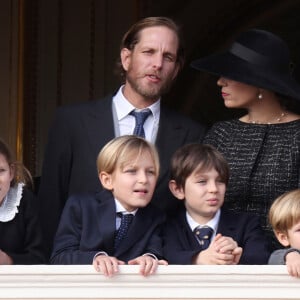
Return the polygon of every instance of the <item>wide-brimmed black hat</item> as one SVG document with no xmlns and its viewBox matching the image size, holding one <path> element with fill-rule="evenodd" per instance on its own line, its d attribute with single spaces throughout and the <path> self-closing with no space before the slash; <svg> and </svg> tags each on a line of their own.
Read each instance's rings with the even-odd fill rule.
<svg viewBox="0 0 300 300">
<path fill-rule="evenodd" d="M 241 33 L 229 49 L 224 52 L 212 55 L 194 61 L 190 64 L 195 69 L 208 72 L 217 75 L 272 91 L 288 97 L 300 100 L 300 86 L 292 76 L 292 67 L 290 57 L 289 49 L 286 43 L 280 38 L 274 34 L 265 30 L 251 29 L 251 30 Z"/>
</svg>

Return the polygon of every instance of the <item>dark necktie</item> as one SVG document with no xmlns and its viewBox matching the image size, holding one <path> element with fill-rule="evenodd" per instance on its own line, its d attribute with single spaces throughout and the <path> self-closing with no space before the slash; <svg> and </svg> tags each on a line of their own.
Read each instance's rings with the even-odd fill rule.
<svg viewBox="0 0 300 300">
<path fill-rule="evenodd" d="M 119 228 L 117 232 L 116 233 L 114 245 L 114 248 L 117 249 L 122 241 L 126 235 L 130 225 L 133 219 L 134 215 L 132 214 L 126 214 L 118 213 L 118 214 L 121 218 L 121 223 Z"/>
<path fill-rule="evenodd" d="M 202 250 L 203 250 L 207 249 L 210 243 L 210 240 L 213 233 L 213 229 L 211 227 L 207 226 L 199 226 L 194 229 L 194 233 L 202 248 Z"/>
<path fill-rule="evenodd" d="M 145 121 L 150 114 L 151 114 L 151 110 L 150 109 L 146 109 L 139 112 L 133 110 L 133 111 L 129 113 L 135 117 L 136 124 L 133 133 L 135 135 L 145 138 L 145 134 L 143 126 Z"/>
</svg>

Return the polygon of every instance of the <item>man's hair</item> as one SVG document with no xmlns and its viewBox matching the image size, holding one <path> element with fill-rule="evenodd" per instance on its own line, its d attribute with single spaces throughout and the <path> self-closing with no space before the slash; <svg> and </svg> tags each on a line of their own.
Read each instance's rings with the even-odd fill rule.
<svg viewBox="0 0 300 300">
<path fill-rule="evenodd" d="M 174 21 L 169 18 L 165 17 L 161 17 L 148 17 L 140 20 L 131 26 L 131 27 L 124 35 L 122 39 L 120 47 L 120 52 L 124 47 L 132 51 L 137 43 L 139 42 L 140 38 L 140 33 L 143 29 L 152 27 L 161 26 L 167 27 L 175 33 L 178 39 L 177 60 L 177 64 L 179 65 L 179 69 L 183 68 L 185 57 L 183 42 L 182 35 L 181 31 L 179 27 Z M 116 71 L 120 76 L 124 81 L 126 76 L 126 71 L 125 71 L 119 58 L 116 65 Z"/>
<path fill-rule="evenodd" d="M 171 162 L 171 170 L 170 179 L 175 181 L 178 186 L 184 188 L 187 179 L 193 172 L 197 172 L 196 173 L 209 170 L 213 168 L 218 172 L 221 180 L 227 185 L 229 177 L 229 168 L 228 164 L 226 160 L 220 152 L 211 145 L 201 144 L 188 144 L 183 146 L 176 151 L 172 157 Z"/>
<path fill-rule="evenodd" d="M 104 146 L 98 155 L 97 160 L 97 167 L 98 173 L 103 171 L 111 175 L 117 168 L 123 169 L 128 162 L 137 160 L 141 154 L 145 151 L 149 152 L 153 160 L 155 168 L 156 175 L 158 178 L 159 170 L 159 158 L 158 153 L 154 145 L 153 145 L 144 139 L 134 135 L 125 135 L 113 139 Z"/>
<path fill-rule="evenodd" d="M 300 188 L 292 191 L 287 192 L 277 198 L 273 203 L 270 208 L 269 213 L 269 221 L 272 227 L 274 232 L 280 232 L 287 233 L 287 230 L 291 228 L 292 226 L 300 221 Z"/>
</svg>

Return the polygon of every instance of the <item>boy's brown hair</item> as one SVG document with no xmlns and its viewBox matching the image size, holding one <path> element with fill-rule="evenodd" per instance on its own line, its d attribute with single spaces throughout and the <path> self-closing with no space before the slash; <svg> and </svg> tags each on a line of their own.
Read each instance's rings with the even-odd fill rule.
<svg viewBox="0 0 300 300">
<path fill-rule="evenodd" d="M 170 179 L 175 181 L 178 186 L 184 188 L 187 178 L 194 172 L 199 172 L 208 170 L 214 168 L 218 172 L 221 179 L 227 185 L 229 177 L 229 168 L 228 164 L 226 160 L 220 152 L 211 145 L 201 144 L 187 144 L 177 150 L 172 157 L 171 162 Z"/>
</svg>

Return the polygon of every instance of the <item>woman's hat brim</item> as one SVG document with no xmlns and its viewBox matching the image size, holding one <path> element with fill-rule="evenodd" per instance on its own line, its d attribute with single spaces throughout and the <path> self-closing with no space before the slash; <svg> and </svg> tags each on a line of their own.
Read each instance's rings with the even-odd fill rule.
<svg viewBox="0 0 300 300">
<path fill-rule="evenodd" d="M 291 75 L 271 68 L 264 68 L 258 65 L 253 65 L 229 52 L 222 52 L 224 53 L 214 54 L 204 58 L 195 60 L 191 63 L 191 67 L 197 70 L 204 71 L 214 75 L 228 78 L 233 80 L 269 90 L 290 98 L 300 100 L 300 86 Z"/>
</svg>

